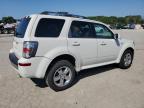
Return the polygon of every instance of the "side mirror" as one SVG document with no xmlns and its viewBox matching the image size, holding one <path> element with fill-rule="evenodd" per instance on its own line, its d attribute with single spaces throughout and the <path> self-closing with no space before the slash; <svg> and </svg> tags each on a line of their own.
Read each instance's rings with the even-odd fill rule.
<svg viewBox="0 0 144 108">
<path fill-rule="evenodd" d="M 119 34 L 115 33 L 117 34 L 114 34 L 114 39 L 116 40 L 120 38 Z"/>
</svg>

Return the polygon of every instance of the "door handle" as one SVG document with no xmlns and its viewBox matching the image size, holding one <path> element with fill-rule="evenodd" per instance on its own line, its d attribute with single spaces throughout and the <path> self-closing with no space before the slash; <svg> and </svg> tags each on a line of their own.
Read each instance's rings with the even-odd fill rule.
<svg viewBox="0 0 144 108">
<path fill-rule="evenodd" d="M 80 46 L 80 43 L 76 42 L 75 42 L 71 45 L 76 46 Z"/>
<path fill-rule="evenodd" d="M 104 45 L 102 46 L 107 45 L 107 44 L 103 42 L 99 45 Z"/>
</svg>

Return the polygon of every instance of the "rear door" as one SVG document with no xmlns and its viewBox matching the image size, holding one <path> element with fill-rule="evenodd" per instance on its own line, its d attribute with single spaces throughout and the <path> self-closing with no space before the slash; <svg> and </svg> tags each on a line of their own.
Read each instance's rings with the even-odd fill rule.
<svg viewBox="0 0 144 108">
<path fill-rule="evenodd" d="M 21 19 L 17 27 L 16 26 L 16 31 L 15 36 L 13 42 L 13 49 L 15 54 L 18 58 L 22 57 L 22 51 L 23 53 L 22 49 L 23 51 L 23 46 L 24 38 L 28 25 L 31 19 L 31 18 L 28 17 L 26 18 Z"/>
<path fill-rule="evenodd" d="M 94 64 L 95 64 L 99 61 L 96 60 L 97 56 L 97 46 L 98 44 L 94 33 L 94 29 L 91 23 L 87 22 L 79 21 L 73 21 L 70 28 L 68 42 L 68 48 L 71 53 L 80 58 L 82 62 L 81 65 L 84 66 Z"/>
</svg>

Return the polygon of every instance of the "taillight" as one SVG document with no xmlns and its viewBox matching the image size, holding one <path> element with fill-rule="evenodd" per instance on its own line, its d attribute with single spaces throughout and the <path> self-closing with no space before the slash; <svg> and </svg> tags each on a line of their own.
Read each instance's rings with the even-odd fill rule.
<svg viewBox="0 0 144 108">
<path fill-rule="evenodd" d="M 23 45 L 23 57 L 26 58 L 30 58 L 35 56 L 37 51 L 38 46 L 38 42 L 34 41 L 25 41 Z"/>
</svg>

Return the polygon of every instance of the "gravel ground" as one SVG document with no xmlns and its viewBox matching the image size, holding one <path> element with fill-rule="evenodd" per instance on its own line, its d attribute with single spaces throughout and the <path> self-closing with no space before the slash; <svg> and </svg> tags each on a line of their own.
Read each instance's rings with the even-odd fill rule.
<svg viewBox="0 0 144 108">
<path fill-rule="evenodd" d="M 124 70 L 117 68 L 112 65 L 96 68 L 85 70 L 79 73 L 76 83 L 70 88 L 64 91 L 59 92 L 55 92 L 48 87 L 45 86 L 42 80 L 22 78 L 19 78 L 16 72 L 10 65 L 8 58 L 9 49 L 12 47 L 12 37 L 7 35 L 0 35 L 0 108 L 144 108 L 144 30 L 119 30 L 114 32 L 120 33 L 122 37 L 134 40 L 136 44 L 135 56 L 133 64 L 131 68 Z"/>
</svg>

